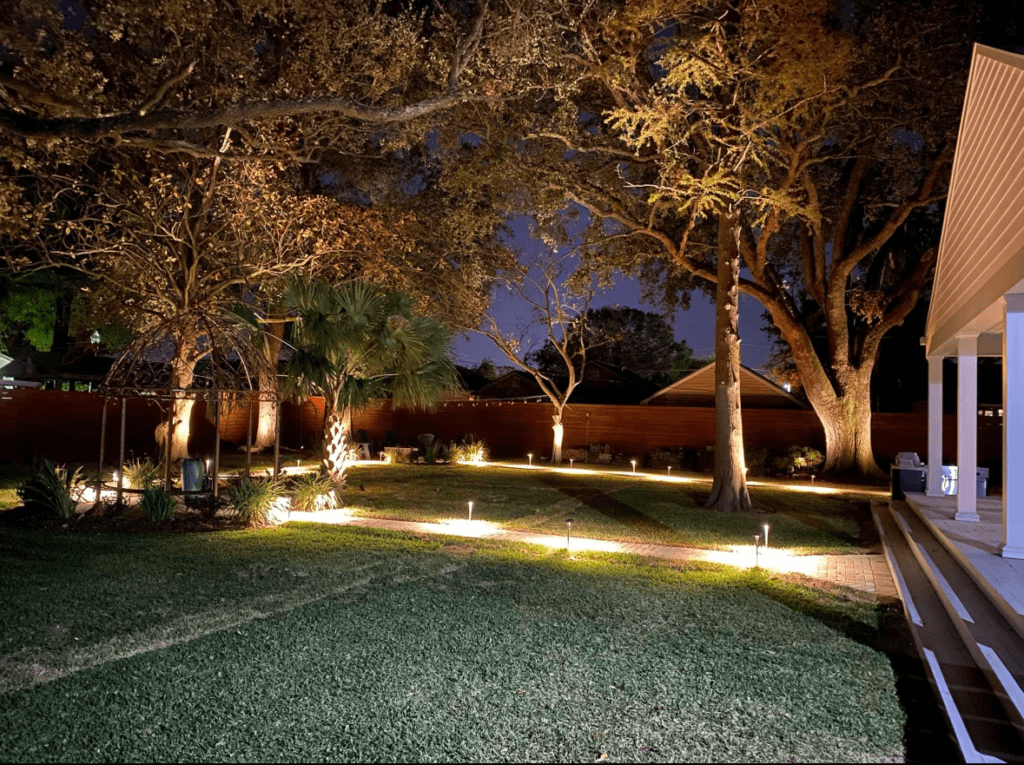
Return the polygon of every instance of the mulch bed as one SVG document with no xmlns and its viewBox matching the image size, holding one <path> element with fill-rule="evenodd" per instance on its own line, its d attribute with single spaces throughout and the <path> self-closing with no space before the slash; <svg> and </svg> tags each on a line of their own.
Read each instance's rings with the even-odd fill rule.
<svg viewBox="0 0 1024 765">
<path fill-rule="evenodd" d="M 246 528 L 247 524 L 237 517 L 218 514 L 210 519 L 195 511 L 179 511 L 171 520 L 155 523 L 143 517 L 137 508 L 131 507 L 121 512 L 91 510 L 71 520 L 65 520 L 52 512 L 24 506 L 0 512 L 0 527 L 36 530 L 48 530 L 58 533 L 75 533 L 98 534 L 111 533 L 126 534 L 167 533 L 186 533 L 234 530 Z"/>
</svg>

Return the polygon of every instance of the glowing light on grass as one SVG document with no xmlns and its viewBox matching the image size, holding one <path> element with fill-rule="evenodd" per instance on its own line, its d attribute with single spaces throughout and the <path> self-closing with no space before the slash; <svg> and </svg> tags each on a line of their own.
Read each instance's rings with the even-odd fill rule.
<svg viewBox="0 0 1024 765">
<path fill-rule="evenodd" d="M 473 502 L 474 501 L 468 501 L 468 508 L 469 512 L 468 515 L 468 519 L 471 523 L 472 520 Z"/>
<path fill-rule="evenodd" d="M 759 566 L 759 558 L 758 558 L 761 534 L 754 534 L 754 536 L 755 568 Z"/>
<path fill-rule="evenodd" d="M 631 460 L 632 470 L 633 474 L 637 473 L 636 472 L 636 467 L 637 461 L 635 460 Z"/>
<path fill-rule="evenodd" d="M 566 549 L 569 550 L 571 528 L 574 521 L 574 518 L 566 518 L 566 535 Z"/>
<path fill-rule="evenodd" d="M 764 544 L 765 550 L 767 553 L 768 548 L 769 528 L 769 524 L 763 524 L 764 534 Z"/>
<path fill-rule="evenodd" d="M 533 453 L 528 453 L 527 455 L 529 460 L 529 464 L 532 468 L 532 465 Z"/>
<path fill-rule="evenodd" d="M 667 469 L 667 477 L 670 477 L 671 473 L 671 466 L 668 466 Z"/>
<path fill-rule="evenodd" d="M 570 469 L 574 468 L 573 467 L 573 463 L 574 459 L 573 458 L 569 458 L 570 465 Z"/>
</svg>

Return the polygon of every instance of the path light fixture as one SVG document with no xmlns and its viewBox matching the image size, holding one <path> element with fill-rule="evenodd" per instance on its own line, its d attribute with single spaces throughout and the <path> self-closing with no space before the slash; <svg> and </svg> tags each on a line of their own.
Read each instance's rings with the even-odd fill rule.
<svg viewBox="0 0 1024 765">
<path fill-rule="evenodd" d="M 667 476 L 670 477 L 671 470 L 671 466 L 668 466 L 667 469 Z"/>
<path fill-rule="evenodd" d="M 567 536 L 566 548 L 569 549 L 570 535 L 571 529 L 574 519 L 572 518 L 566 518 Z"/>
<path fill-rule="evenodd" d="M 468 501 L 468 508 L 469 512 L 468 519 L 471 523 L 472 519 L 473 501 Z"/>
<path fill-rule="evenodd" d="M 569 459 L 570 463 L 570 469 L 574 468 L 573 467 L 573 458 L 571 458 Z"/>
<path fill-rule="evenodd" d="M 532 463 L 533 453 L 529 453 L 527 454 L 529 461 L 529 465 L 532 466 Z"/>
<path fill-rule="evenodd" d="M 754 544 L 755 558 L 755 568 L 759 567 L 759 562 L 758 557 L 761 534 L 755 534 L 754 536 L 755 546 Z"/>
<path fill-rule="evenodd" d="M 811 483 L 812 487 L 814 486 L 814 482 L 815 476 L 813 473 L 811 476 Z"/>
<path fill-rule="evenodd" d="M 767 523 L 763 525 L 764 533 L 764 545 L 766 552 L 768 551 L 769 524 Z"/>
<path fill-rule="evenodd" d="M 632 471 L 635 475 L 636 469 L 636 460 L 631 460 L 632 470 Z"/>
</svg>

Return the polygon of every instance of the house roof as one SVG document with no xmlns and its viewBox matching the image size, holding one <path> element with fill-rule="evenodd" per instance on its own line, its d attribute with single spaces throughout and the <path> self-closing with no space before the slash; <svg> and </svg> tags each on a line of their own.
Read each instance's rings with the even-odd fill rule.
<svg viewBox="0 0 1024 765">
<path fill-rule="evenodd" d="M 477 390 L 477 397 L 491 399 L 546 398 L 540 387 L 531 375 L 521 370 L 512 370 L 488 382 Z"/>
<path fill-rule="evenodd" d="M 1003 326 L 1001 295 L 1024 291 L 1024 96 L 1024 56 L 976 44 L 971 64 L 938 253 L 935 279 L 924 341 L 927 355 L 956 356 L 956 334 L 963 332 L 979 333 L 978 350 L 979 355 L 1000 355 Z"/>
<path fill-rule="evenodd" d="M 664 406 L 714 406 L 715 390 L 715 363 L 712 362 L 662 389 L 640 402 L 645 405 Z M 741 406 L 752 408 L 774 408 L 807 409 L 805 403 L 770 380 L 748 367 L 741 365 L 740 378 Z"/>
</svg>

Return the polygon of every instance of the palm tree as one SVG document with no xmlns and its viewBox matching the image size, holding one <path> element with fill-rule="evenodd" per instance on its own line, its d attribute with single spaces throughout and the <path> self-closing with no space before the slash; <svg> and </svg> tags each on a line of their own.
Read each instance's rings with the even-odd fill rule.
<svg viewBox="0 0 1024 765">
<path fill-rule="evenodd" d="M 293 278 L 285 289 L 285 305 L 297 314 L 293 356 L 289 363 L 283 392 L 294 397 L 323 396 L 325 400 L 324 437 L 324 469 L 338 488 L 345 488 L 345 454 L 352 441 L 351 413 L 368 405 L 371 399 L 390 396 L 395 407 L 431 408 L 442 394 L 456 386 L 456 373 L 448 356 L 452 341 L 451 334 L 433 319 L 413 316 L 411 301 L 400 292 L 387 292 L 365 281 L 352 281 L 338 287 L 319 281 L 305 283 Z"/>
</svg>

